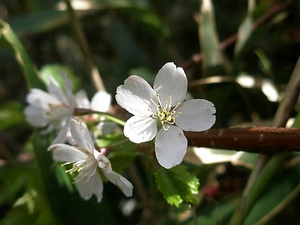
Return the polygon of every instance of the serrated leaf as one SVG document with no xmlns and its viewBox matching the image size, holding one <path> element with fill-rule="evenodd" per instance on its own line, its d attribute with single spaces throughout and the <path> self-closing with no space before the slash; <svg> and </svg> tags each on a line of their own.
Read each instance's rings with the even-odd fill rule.
<svg viewBox="0 0 300 225">
<path fill-rule="evenodd" d="M 194 204 L 198 201 L 196 196 L 198 192 L 199 184 L 199 180 L 186 169 L 186 167 L 179 165 L 168 170 L 161 167 L 154 173 L 155 178 L 157 186 L 160 191 L 168 203 L 177 207 L 184 202 Z"/>
<path fill-rule="evenodd" d="M 219 48 L 219 44 L 218 37 L 215 24 L 213 4 L 212 4 L 211 0 L 203 0 L 201 8 L 201 21 L 199 24 L 199 33 L 200 39 L 201 51 L 203 55 L 203 71 L 205 75 L 212 75 L 219 74 L 221 71 L 222 60 L 222 56 L 221 52 Z"/>
<path fill-rule="evenodd" d="M 38 72 L 36 68 L 27 54 L 22 44 L 19 39 L 9 25 L 4 21 L 0 19 L 0 42 L 1 42 L 13 53 L 16 60 L 20 66 L 24 74 L 25 78 L 26 79 L 28 88 L 30 88 L 34 87 L 43 89 L 44 88 L 44 84 L 43 83 L 40 79 L 38 75 Z"/>
</svg>

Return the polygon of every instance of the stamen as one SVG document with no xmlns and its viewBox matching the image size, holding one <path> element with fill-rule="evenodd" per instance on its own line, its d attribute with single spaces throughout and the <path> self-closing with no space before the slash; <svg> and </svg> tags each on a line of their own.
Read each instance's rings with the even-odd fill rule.
<svg viewBox="0 0 300 225">
<path fill-rule="evenodd" d="M 161 108 L 162 104 L 159 96 L 161 95 L 157 94 L 158 102 Z"/>
<path fill-rule="evenodd" d="M 157 104 L 151 97 L 150 101 L 156 106 L 156 112 L 153 112 L 152 116 L 153 118 L 158 120 L 162 125 L 164 130 L 167 130 L 171 127 L 167 124 L 174 124 L 175 122 L 175 118 L 182 114 L 181 113 L 181 112 L 176 113 L 176 109 L 179 107 L 180 103 L 176 103 L 178 104 L 172 109 L 172 98 L 173 97 L 169 96 L 169 101 L 166 101 L 164 105 L 164 107 L 161 102 L 160 96 L 161 95 L 157 94 Z"/>
<path fill-rule="evenodd" d="M 151 97 L 150 100 L 156 107 L 158 112 L 160 109 L 156 102 L 154 102 L 154 101 Z M 149 109 L 150 109 L 150 108 L 149 107 Z"/>
<path fill-rule="evenodd" d="M 172 110 L 171 109 L 172 103 L 172 98 L 173 97 L 169 96 L 169 104 L 168 111 Z"/>
<path fill-rule="evenodd" d="M 163 124 L 162 125 L 164 126 L 162 126 L 165 131 L 166 131 L 171 127 L 169 125 Z"/>
</svg>

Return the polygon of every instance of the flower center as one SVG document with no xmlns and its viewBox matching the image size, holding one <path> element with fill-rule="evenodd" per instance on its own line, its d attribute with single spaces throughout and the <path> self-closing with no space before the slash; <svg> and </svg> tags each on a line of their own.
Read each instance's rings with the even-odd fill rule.
<svg viewBox="0 0 300 225">
<path fill-rule="evenodd" d="M 72 175 L 73 174 L 75 174 L 76 179 L 76 182 L 83 181 L 81 182 L 86 183 L 95 173 L 97 169 L 97 162 L 93 156 L 91 155 L 92 156 L 88 156 L 86 159 L 78 161 L 74 163 L 73 162 L 72 168 L 66 171 L 68 173 Z M 64 165 L 68 164 L 70 163 L 66 163 Z"/>
<path fill-rule="evenodd" d="M 53 121 L 57 120 L 61 120 L 61 119 L 71 115 L 72 113 L 72 109 L 68 106 L 64 104 L 59 105 L 49 104 L 49 109 L 46 113 L 47 117 L 51 120 Z"/>
<path fill-rule="evenodd" d="M 180 113 L 182 112 L 177 112 L 176 110 L 180 104 L 179 102 L 175 107 L 172 108 L 172 98 L 173 97 L 169 96 L 169 101 L 166 101 L 164 105 L 162 104 L 160 98 L 158 93 L 157 95 L 158 103 L 154 102 L 153 98 L 149 100 L 156 106 L 157 111 L 152 114 L 153 119 L 154 118 L 161 123 L 164 129 L 167 130 L 169 129 L 169 125 L 167 124 L 174 124 L 175 122 L 175 118 L 182 114 Z"/>
</svg>

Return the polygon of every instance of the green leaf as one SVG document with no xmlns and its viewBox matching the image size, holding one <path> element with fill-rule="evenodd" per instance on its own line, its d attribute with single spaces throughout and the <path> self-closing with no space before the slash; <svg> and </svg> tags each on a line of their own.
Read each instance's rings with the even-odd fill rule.
<svg viewBox="0 0 300 225">
<path fill-rule="evenodd" d="M 130 31 L 125 25 L 122 21 L 115 19 L 109 24 L 107 31 L 107 34 L 109 39 L 117 54 L 124 63 L 136 65 L 145 65 L 147 61 L 147 57 L 144 51 L 135 40 Z M 132 54 L 128 54 L 129 51 Z"/>
<path fill-rule="evenodd" d="M 111 146 L 110 152 L 107 157 L 111 162 L 113 169 L 115 172 L 120 173 L 132 163 L 136 158 L 138 156 L 137 147 L 138 146 L 133 143 L 126 140 L 123 135 L 109 134 L 97 140 L 97 146 L 102 147 L 110 147 Z"/>
<path fill-rule="evenodd" d="M 30 88 L 34 87 L 43 89 L 44 85 L 40 79 L 38 75 L 38 72 L 36 68 L 27 54 L 22 44 L 14 32 L 11 28 L 6 22 L 1 19 L 0 20 L 0 42 L 2 42 L 13 54 L 16 60 L 19 64 L 24 74 L 25 78 L 26 79 L 28 88 Z"/>
<path fill-rule="evenodd" d="M 31 225 L 36 224 L 37 216 L 38 218 L 38 213 L 34 213 L 30 214 L 28 211 L 28 208 L 24 205 L 22 205 L 14 208 L 6 214 L 6 215 L 1 221 L 0 225 L 20 225 L 18 224 L 27 225 Z"/>
<path fill-rule="evenodd" d="M 299 166 L 290 171 L 284 171 L 271 182 L 265 190 L 262 196 L 256 203 L 244 223 L 244 225 L 250 225 L 254 224 L 263 217 L 267 215 L 270 211 L 282 202 L 294 189 L 299 183 L 300 170 L 300 166 Z"/>
<path fill-rule="evenodd" d="M 0 107 L 0 131 L 2 131 L 10 128 L 24 121 L 24 117 L 22 112 L 23 110 L 22 106 L 20 102 L 7 102 Z"/>
<path fill-rule="evenodd" d="M 246 17 L 242 23 L 241 24 L 238 30 L 237 40 L 234 51 L 235 57 L 237 57 L 241 52 L 244 48 L 252 34 L 252 30 L 253 22 L 251 14 L 248 13 Z"/>
<path fill-rule="evenodd" d="M 265 53 L 260 49 L 258 49 L 254 50 L 255 53 L 258 57 L 260 61 L 263 72 L 271 77 L 272 77 L 273 72 L 272 71 L 272 67 L 271 62 Z"/>
<path fill-rule="evenodd" d="M 156 181 L 157 186 L 160 191 L 168 203 L 177 207 L 184 202 L 194 204 L 198 201 L 196 196 L 198 192 L 199 184 L 199 180 L 186 169 L 186 167 L 179 165 L 168 170 L 161 167 L 157 170 L 154 174 Z"/>
<path fill-rule="evenodd" d="M 20 166 L 15 165 L 17 164 L 11 164 L 9 163 L 0 167 L 0 181 L 1 179 L 0 186 L 0 205 L 7 204 L 11 204 L 23 189 L 25 185 L 26 181 L 26 175 L 27 171 L 26 167 Z"/>
<path fill-rule="evenodd" d="M 75 75 L 71 68 L 68 67 L 63 65 L 57 64 L 50 64 L 43 66 L 40 70 L 40 75 L 42 80 L 47 84 L 51 83 L 50 82 L 49 76 L 52 76 L 58 83 L 63 89 L 63 81 L 61 75 L 63 73 L 65 73 L 69 79 L 73 82 L 74 88 L 73 86 L 74 91 L 78 89 L 80 82 L 79 78 Z"/>
<path fill-rule="evenodd" d="M 202 225 L 217 225 L 215 224 L 222 225 L 226 225 L 228 224 L 228 220 L 230 216 L 233 212 L 237 204 L 236 199 L 236 195 L 230 197 L 230 199 L 226 199 L 213 205 L 206 205 L 206 207 L 201 207 L 201 211 L 202 212 L 198 213 L 197 220 L 197 224 Z M 196 224 L 194 220 L 190 220 L 189 222 L 185 223 L 185 225 L 192 225 Z"/>
<path fill-rule="evenodd" d="M 200 39 L 201 51 L 203 55 L 203 71 L 205 75 L 215 75 L 220 73 L 221 71 L 222 60 L 222 56 L 221 52 L 219 48 L 219 44 L 218 37 L 215 24 L 213 4 L 212 4 L 211 0 L 203 0 L 201 10 L 201 21 L 199 24 L 199 33 Z"/>
<path fill-rule="evenodd" d="M 36 12 L 22 16 L 22 19 L 17 19 L 10 21 L 11 26 L 15 31 L 18 35 L 22 36 L 36 34 L 36 33 L 45 32 L 63 25 L 67 23 L 68 21 L 68 16 L 66 12 L 54 10 L 44 10 L 42 11 Z"/>
<path fill-rule="evenodd" d="M 169 33 L 168 29 L 164 26 L 164 24 L 161 19 L 150 7 L 140 6 L 133 4 L 127 7 L 121 8 L 120 7 L 120 11 L 126 13 L 126 17 L 131 17 L 140 24 L 140 29 L 142 29 L 143 33 L 150 35 L 154 35 L 158 38 L 159 36 L 166 37 L 170 34 Z"/>
</svg>

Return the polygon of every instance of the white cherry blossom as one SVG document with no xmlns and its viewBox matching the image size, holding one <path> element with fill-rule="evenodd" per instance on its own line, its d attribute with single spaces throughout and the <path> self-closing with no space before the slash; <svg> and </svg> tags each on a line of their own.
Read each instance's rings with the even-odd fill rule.
<svg viewBox="0 0 300 225">
<path fill-rule="evenodd" d="M 47 85 L 48 92 L 44 91 L 40 89 L 33 88 L 27 96 L 26 99 L 29 104 L 25 109 L 24 113 L 27 121 L 33 126 L 38 127 L 48 127 L 41 133 L 45 134 L 49 133 L 53 131 L 59 131 L 56 137 L 52 143 L 63 143 L 66 139 L 66 135 L 69 130 L 70 125 L 70 121 L 72 117 L 75 105 L 75 98 L 72 93 L 73 83 L 65 76 L 67 75 L 63 74 L 62 75 L 64 90 L 60 87 L 58 83 L 49 75 L 50 82 L 48 86 Z"/>
<path fill-rule="evenodd" d="M 108 93 L 104 91 L 99 91 L 92 97 L 91 101 L 89 101 L 86 93 L 84 90 L 80 90 L 80 91 L 76 93 L 76 107 L 78 108 L 82 108 L 89 109 L 100 112 L 108 112 L 111 105 L 111 95 Z M 100 120 L 100 121 L 97 126 L 99 132 L 103 135 L 111 133 L 113 133 L 117 125 L 113 122 L 108 121 L 104 121 L 105 117 L 97 115 L 98 114 L 93 114 L 88 116 L 90 119 L 91 117 L 95 120 Z"/>
<path fill-rule="evenodd" d="M 64 162 L 64 165 L 68 164 L 72 164 L 72 168 L 67 172 L 76 174 L 75 181 L 80 195 L 83 199 L 87 200 L 91 198 L 94 193 L 99 203 L 102 200 L 103 192 L 103 183 L 98 170 L 99 168 L 103 174 L 109 181 L 118 186 L 127 197 L 132 196 L 133 185 L 125 178 L 112 170 L 111 164 L 107 157 L 101 154 L 94 147 L 94 143 L 91 137 L 87 126 L 83 123 L 72 120 L 71 123 L 71 133 L 76 145 L 74 146 L 63 144 L 55 144 L 50 146 L 47 150 L 52 151 L 54 160 L 61 162 Z"/>
<path fill-rule="evenodd" d="M 133 74 L 125 80 L 124 85 L 120 85 L 117 89 L 116 100 L 118 104 L 133 115 L 126 123 L 124 127 L 124 135 L 130 139 L 133 143 L 140 143 L 149 141 L 155 138 L 155 152 L 158 162 L 164 167 L 168 169 L 173 167 L 181 163 L 186 153 L 187 145 L 187 140 L 182 131 L 203 131 L 212 127 L 215 122 L 215 115 L 213 115 L 216 111 L 214 105 L 209 101 L 202 99 L 195 99 L 183 102 L 187 91 L 187 78 L 183 69 L 170 62 L 165 64 L 159 71 L 154 82 L 153 88 L 142 78 Z"/>
</svg>

